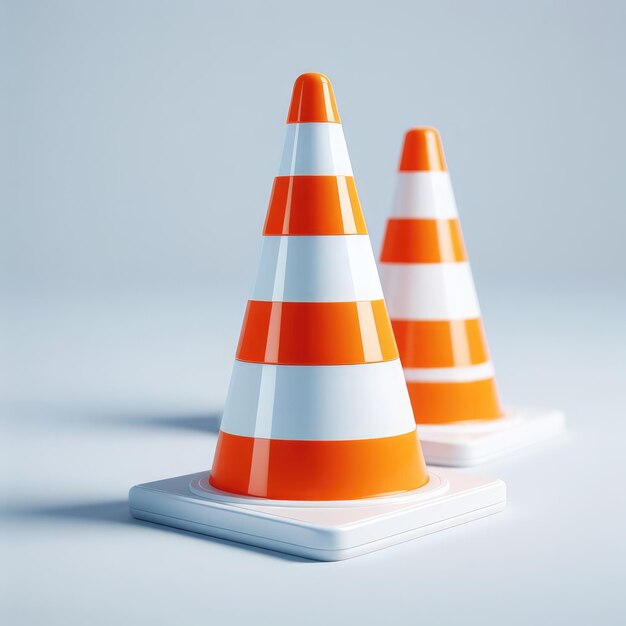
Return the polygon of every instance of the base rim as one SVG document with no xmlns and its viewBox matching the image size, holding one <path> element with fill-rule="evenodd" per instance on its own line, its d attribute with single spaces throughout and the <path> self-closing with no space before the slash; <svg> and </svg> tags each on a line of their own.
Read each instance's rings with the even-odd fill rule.
<svg viewBox="0 0 626 626">
<path fill-rule="evenodd" d="M 361 507 L 385 504 L 416 502 L 444 495 L 450 486 L 448 480 L 434 472 L 429 471 L 429 481 L 417 489 L 402 493 L 386 495 L 381 497 L 346 500 L 319 501 L 315 500 L 275 500 L 258 497 L 233 494 L 219 490 L 211 485 L 208 481 L 210 471 L 198 477 L 194 477 L 189 484 L 189 490 L 193 495 L 214 501 L 236 504 L 304 508 L 332 508 Z"/>
</svg>

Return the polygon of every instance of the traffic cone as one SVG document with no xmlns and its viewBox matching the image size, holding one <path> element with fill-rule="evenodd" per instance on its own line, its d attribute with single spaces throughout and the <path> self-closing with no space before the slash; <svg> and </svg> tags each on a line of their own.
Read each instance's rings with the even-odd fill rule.
<svg viewBox="0 0 626 626">
<path fill-rule="evenodd" d="M 264 229 L 263 246 L 256 285 L 245 315 L 210 481 L 215 488 L 234 493 L 284 500 L 348 500 L 418 489 L 428 481 L 394 338 L 390 324 L 330 82 L 317 74 L 305 74 L 296 81 L 288 117 L 287 135 L 279 173 L 275 179 Z"/>
<path fill-rule="evenodd" d="M 478 302 L 464 244 L 453 192 L 438 131 L 432 128 L 415 128 L 406 133 L 400 164 L 398 184 L 391 218 L 387 222 L 381 257 L 381 275 L 416 421 L 420 423 L 446 423 L 468 420 L 500 418 L 503 414 L 496 390 L 493 366 L 490 359 Z"/>
<path fill-rule="evenodd" d="M 336 561 L 503 509 L 505 488 L 500 481 L 460 477 L 453 473 L 427 472 L 401 366 L 351 168 L 331 83 L 324 75 L 311 73 L 298 77 L 293 90 L 282 161 L 272 191 L 263 233 L 263 245 L 255 288 L 247 306 L 211 472 L 136 487 L 131 490 L 131 513 L 141 518 L 320 559 Z M 178 496 L 185 489 L 197 497 L 189 507 Z"/>
<path fill-rule="evenodd" d="M 405 135 L 392 214 L 387 223 L 380 260 L 380 272 L 416 422 L 420 425 L 439 425 L 418 430 L 426 442 L 425 450 L 428 462 L 441 461 L 441 443 L 446 434 L 462 432 L 460 440 L 466 442 L 472 430 L 483 432 L 482 440 L 512 426 L 500 404 L 477 297 L 462 234 L 456 205 L 439 133 L 432 127 L 410 129 Z M 431 454 L 430 437 L 437 433 L 437 455 Z M 549 433 L 562 418 L 551 416 Z M 517 431 L 515 443 L 526 439 Z M 505 452 L 506 445 L 490 452 Z M 440 427 L 453 424 L 453 429 Z M 538 427 L 535 418 L 533 432 Z"/>
</svg>

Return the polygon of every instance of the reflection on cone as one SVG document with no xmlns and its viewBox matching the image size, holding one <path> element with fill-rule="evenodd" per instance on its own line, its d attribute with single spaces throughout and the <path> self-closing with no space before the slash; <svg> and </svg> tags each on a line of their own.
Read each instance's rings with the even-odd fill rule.
<svg viewBox="0 0 626 626">
<path fill-rule="evenodd" d="M 304 73 L 295 83 L 287 121 L 287 132 L 280 169 L 274 183 L 265 225 L 260 265 L 253 295 L 247 306 L 210 480 L 214 487 L 232 493 L 286 500 L 340 500 L 366 498 L 420 488 L 428 479 L 400 363 L 352 173 L 351 166 L 331 84 L 324 75 Z"/>
<path fill-rule="evenodd" d="M 464 420 L 493 419 L 503 415 L 497 395 L 493 368 L 489 355 L 473 280 L 464 245 L 454 197 L 439 135 L 434 128 L 416 128 L 407 132 L 405 136 L 392 215 L 388 221 L 381 256 L 381 278 L 415 416 L 416 423 L 446 423 Z"/>
</svg>

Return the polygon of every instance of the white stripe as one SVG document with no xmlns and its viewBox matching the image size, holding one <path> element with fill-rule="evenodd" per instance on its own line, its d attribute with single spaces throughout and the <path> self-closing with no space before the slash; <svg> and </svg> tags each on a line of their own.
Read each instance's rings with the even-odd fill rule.
<svg viewBox="0 0 626 626">
<path fill-rule="evenodd" d="M 278 176 L 306 175 L 339 175 L 352 176 L 352 170 L 349 156 L 341 124 L 333 123 L 304 123 L 300 124 L 288 124 L 282 157 Z"/>
<path fill-rule="evenodd" d="M 256 300 L 277 301 L 322 302 L 378 300 L 383 298 L 375 260 L 368 235 L 331 236 L 263 236 L 263 245 L 256 283 L 252 298 Z"/>
<path fill-rule="evenodd" d="M 354 440 L 394 436 L 414 431 L 415 423 L 400 363 L 397 359 L 393 361 L 372 364 L 333 366 L 290 366 L 235 362 L 221 427 L 224 432 L 241 436 L 293 440 Z"/>
<path fill-rule="evenodd" d="M 447 171 L 442 172 L 434 171 L 432 172 L 399 172 L 398 177 L 392 211 L 392 216 L 398 218 L 416 218 L 449 219 L 457 218 L 458 214 L 450 177 Z"/>
<path fill-rule="evenodd" d="M 407 382 L 469 382 L 493 378 L 495 374 L 494 368 L 492 362 L 487 362 L 482 364 L 471 366 L 457 367 L 435 368 L 430 369 L 422 368 L 404 368 L 404 374 Z"/>
<path fill-rule="evenodd" d="M 388 311 L 391 319 L 421 320 L 438 320 L 471 319 L 480 317 L 480 309 L 469 264 L 465 262 L 453 263 L 413 264 L 380 263 L 380 275 Z"/>
</svg>

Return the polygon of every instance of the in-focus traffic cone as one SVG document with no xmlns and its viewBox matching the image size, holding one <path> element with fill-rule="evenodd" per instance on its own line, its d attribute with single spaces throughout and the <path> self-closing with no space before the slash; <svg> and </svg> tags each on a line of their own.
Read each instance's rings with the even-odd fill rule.
<svg viewBox="0 0 626 626">
<path fill-rule="evenodd" d="M 505 498 L 504 485 L 498 481 L 427 471 L 416 431 L 415 422 L 358 195 L 331 84 L 324 75 L 311 73 L 300 76 L 294 85 L 282 161 L 274 183 L 263 233 L 263 245 L 255 288 L 247 306 L 211 472 L 136 487 L 131 490 L 131 510 L 135 516 L 235 540 L 325 560 L 339 560 L 502 510 Z M 180 488 L 192 493 L 193 507 L 180 502 Z"/>
<path fill-rule="evenodd" d="M 428 481 L 394 338 L 384 302 L 375 261 L 352 174 L 350 161 L 330 82 L 318 74 L 304 74 L 296 82 L 288 118 L 287 136 L 279 173 L 275 179 L 264 229 L 263 246 L 255 289 L 247 307 L 210 480 L 213 487 L 238 494 L 288 500 L 350 500 L 418 489 Z"/>
<path fill-rule="evenodd" d="M 439 133 L 432 127 L 410 129 L 405 135 L 392 214 L 387 223 L 380 260 L 380 273 L 416 421 L 419 425 L 427 461 L 463 465 L 476 463 L 553 434 L 562 428 L 563 416 L 558 412 L 532 412 L 532 419 L 522 420 L 520 415 L 506 415 L 500 404 L 477 297 L 462 234 L 455 200 Z M 474 439 L 467 434 L 477 433 Z"/>
</svg>

